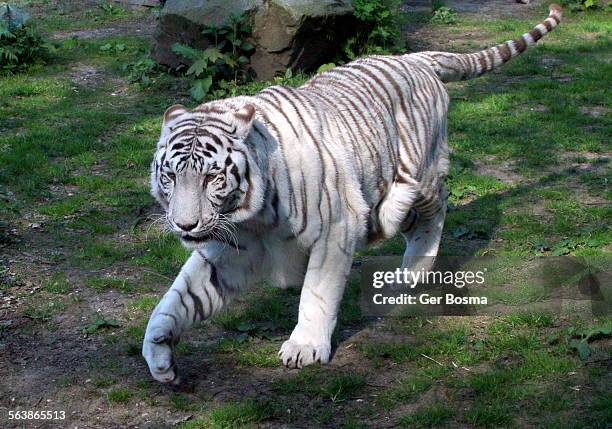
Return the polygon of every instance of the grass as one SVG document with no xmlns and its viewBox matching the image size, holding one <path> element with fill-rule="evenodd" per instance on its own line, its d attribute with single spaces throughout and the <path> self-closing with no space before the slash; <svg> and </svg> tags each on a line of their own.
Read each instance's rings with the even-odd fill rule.
<svg viewBox="0 0 612 429">
<path fill-rule="evenodd" d="M 247 367 L 278 367 L 278 358 L 277 353 L 281 343 L 267 342 L 268 341 L 255 343 L 244 339 L 244 337 L 229 339 L 224 339 L 217 345 L 216 350 L 220 355 L 225 357 L 237 365 Z"/>
<path fill-rule="evenodd" d="M 87 285 L 96 290 L 101 291 L 112 289 L 127 293 L 138 291 L 143 291 L 142 287 L 133 283 L 132 281 L 126 279 L 106 276 L 100 276 L 96 277 L 88 278 Z"/>
<path fill-rule="evenodd" d="M 110 390 L 107 394 L 107 398 L 110 403 L 125 403 L 129 401 L 133 394 L 130 390 L 120 388 L 116 388 Z"/>
<path fill-rule="evenodd" d="M 195 419 L 177 426 L 180 429 L 228 429 L 252 427 L 252 424 L 266 419 L 271 415 L 272 411 L 269 405 L 264 403 L 259 403 L 252 400 L 241 402 L 229 403 L 210 411 L 206 417 Z"/>
<path fill-rule="evenodd" d="M 321 399 L 327 401 L 336 402 L 343 401 L 359 393 L 365 386 L 366 382 L 365 378 L 362 374 L 354 373 L 342 373 L 334 372 L 314 366 L 305 368 L 292 378 L 280 380 L 274 385 L 274 390 L 279 393 L 285 395 L 303 395 L 312 399 Z"/>
<path fill-rule="evenodd" d="M 585 339 L 588 332 L 611 324 L 609 317 L 593 318 L 578 314 L 518 311 L 502 317 L 444 318 L 388 318 L 381 322 L 363 319 L 359 303 L 358 269 L 352 273 L 334 338 L 339 350 L 332 366 L 313 366 L 300 371 L 280 370 L 276 352 L 295 324 L 300 290 L 263 288 L 245 294 L 229 309 L 183 339 L 176 349 L 187 386 L 181 391 L 167 390 L 150 381 L 139 353 L 148 316 L 189 254 L 176 239 L 149 226 L 157 206 L 148 192 L 148 170 L 164 109 L 175 102 L 192 106 L 183 84 L 166 75 L 147 90 L 128 83 L 122 64 L 138 59 L 148 47 L 147 38 L 117 34 L 103 37 L 62 39 L 51 64 L 20 75 L 0 77 L 0 244 L 8 246 L 11 275 L 0 272 L 0 292 L 19 298 L 14 310 L 24 316 L 20 325 L 0 324 L 0 332 L 45 347 L 70 341 L 64 349 L 82 350 L 87 367 L 74 372 L 80 376 L 56 379 L 57 394 L 76 407 L 87 397 L 108 401 L 106 426 L 117 426 L 119 414 L 133 417 L 129 424 L 145 424 L 131 407 L 137 398 L 152 420 L 171 411 L 194 418 L 175 424 L 181 428 L 285 427 L 311 426 L 353 428 L 378 427 L 385 421 L 401 427 L 603 427 L 612 420 L 609 371 L 606 338 Z M 499 71 L 476 80 L 448 85 L 452 100 L 449 116 L 449 142 L 453 150 L 449 184 L 450 206 L 440 252 L 447 255 L 494 255 L 508 257 L 548 256 L 558 251 L 577 256 L 609 256 L 610 248 L 610 99 L 610 22 L 605 12 L 568 13 L 565 23 L 538 46 Z M 113 7 L 66 6 L 44 1 L 25 3 L 42 8 L 40 26 L 47 34 L 122 25 L 146 18 L 146 13 Z M 459 47 L 464 50 L 480 48 L 521 34 L 540 18 L 474 20 L 458 13 L 456 24 L 431 27 L 455 40 L 465 34 L 482 34 L 482 39 Z M 498 295 L 507 306 L 534 301 L 541 293 L 516 272 L 513 292 Z M 357 265 L 367 256 L 403 254 L 403 240 L 399 237 L 358 253 Z M 117 320 L 120 326 L 100 330 L 83 342 L 82 325 L 97 318 L 100 309 L 105 320 Z M 253 94 L 274 82 L 257 82 L 239 88 L 240 94 Z M 581 359 L 571 340 L 586 340 L 592 355 Z M 298 85 L 308 77 L 296 73 L 286 84 Z M 410 19 L 420 25 L 428 25 L 429 15 Z M 30 295 L 26 281 L 41 287 Z M 40 230 L 31 230 L 29 223 L 40 223 Z M 429 400 L 444 395 L 443 404 Z M 165 428 L 167 420 L 151 422 Z M 92 344 L 101 352 L 90 354 Z"/>
<path fill-rule="evenodd" d="M 421 428 L 440 427 L 456 414 L 456 411 L 449 407 L 443 404 L 438 404 L 434 405 L 420 407 L 418 410 L 411 414 L 400 418 L 399 422 L 401 427 L 412 428 Z"/>
</svg>

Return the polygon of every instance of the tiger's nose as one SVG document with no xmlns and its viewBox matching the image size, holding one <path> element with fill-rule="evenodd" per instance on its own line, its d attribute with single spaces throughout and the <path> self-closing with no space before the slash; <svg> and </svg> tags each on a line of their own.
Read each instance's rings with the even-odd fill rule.
<svg viewBox="0 0 612 429">
<path fill-rule="evenodd" d="M 176 225 L 182 230 L 186 232 L 188 232 L 194 230 L 199 225 L 199 221 L 196 222 L 191 224 L 182 224 L 177 222 Z"/>
</svg>

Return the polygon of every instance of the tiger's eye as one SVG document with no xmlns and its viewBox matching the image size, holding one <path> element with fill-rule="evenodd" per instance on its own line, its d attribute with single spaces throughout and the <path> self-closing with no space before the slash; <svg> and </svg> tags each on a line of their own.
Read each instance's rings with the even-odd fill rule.
<svg viewBox="0 0 612 429">
<path fill-rule="evenodd" d="M 210 175 L 206 175 L 204 178 L 203 182 L 203 186 L 205 189 L 210 182 L 211 178 L 211 176 Z"/>
<path fill-rule="evenodd" d="M 169 179 L 173 181 L 174 183 L 176 180 L 176 175 L 173 173 L 168 173 L 167 175 Z"/>
</svg>

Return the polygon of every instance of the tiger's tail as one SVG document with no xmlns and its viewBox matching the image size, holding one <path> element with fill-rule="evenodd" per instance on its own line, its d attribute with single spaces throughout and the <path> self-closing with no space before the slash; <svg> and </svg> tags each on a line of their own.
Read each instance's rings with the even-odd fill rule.
<svg viewBox="0 0 612 429">
<path fill-rule="evenodd" d="M 534 44 L 546 34 L 551 31 L 562 21 L 562 8 L 556 4 L 551 4 L 548 18 L 520 37 L 481 51 L 469 54 L 460 54 L 441 52 L 425 52 L 413 54 L 422 58 L 429 62 L 440 79 L 444 82 L 460 81 L 477 77 L 498 67 L 524 52 L 528 47 Z"/>
</svg>

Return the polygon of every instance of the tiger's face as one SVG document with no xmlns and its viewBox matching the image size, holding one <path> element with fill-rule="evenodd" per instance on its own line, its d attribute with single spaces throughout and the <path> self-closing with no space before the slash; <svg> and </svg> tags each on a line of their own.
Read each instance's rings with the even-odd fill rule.
<svg viewBox="0 0 612 429">
<path fill-rule="evenodd" d="M 164 208 L 169 225 L 180 237 L 184 245 L 195 249 L 211 239 L 228 242 L 231 235 L 231 224 L 245 220 L 257 211 L 261 184 L 259 171 L 252 159 L 245 141 L 251 129 L 255 114 L 254 105 L 247 104 L 237 110 L 219 103 L 209 103 L 190 111 L 180 105 L 172 106 L 165 112 L 161 135 L 152 165 L 151 183 L 152 193 Z"/>
</svg>

